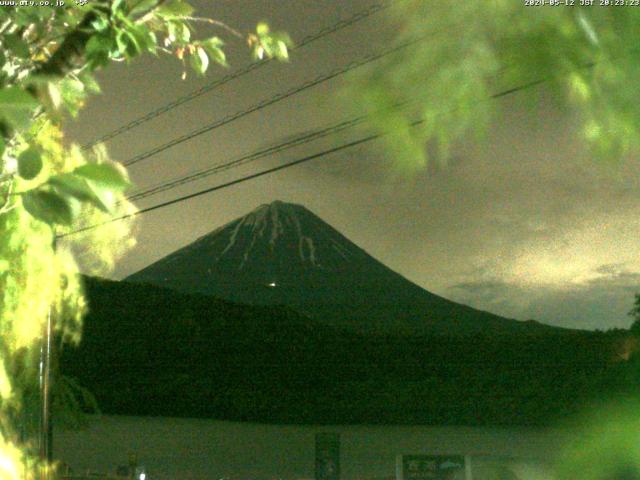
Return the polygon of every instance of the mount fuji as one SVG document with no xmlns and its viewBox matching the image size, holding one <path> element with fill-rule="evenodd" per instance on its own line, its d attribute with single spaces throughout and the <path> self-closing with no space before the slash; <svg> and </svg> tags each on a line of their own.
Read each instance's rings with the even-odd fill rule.
<svg viewBox="0 0 640 480">
<path fill-rule="evenodd" d="M 362 333 L 416 335 L 436 334 L 461 335 L 485 333 L 490 334 L 541 333 L 565 330 L 531 321 L 524 322 L 505 318 L 450 301 L 415 285 L 371 256 L 313 213 L 301 205 L 277 201 L 261 207 L 205 235 L 125 279 L 130 282 L 147 283 L 188 293 L 207 294 L 236 302 L 257 305 L 284 305 L 320 322 L 336 327 L 352 329 Z"/>
</svg>

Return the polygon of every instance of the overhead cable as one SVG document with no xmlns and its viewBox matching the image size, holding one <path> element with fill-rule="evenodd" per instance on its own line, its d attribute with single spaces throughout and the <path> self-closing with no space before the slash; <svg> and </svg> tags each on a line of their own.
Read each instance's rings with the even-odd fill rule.
<svg viewBox="0 0 640 480">
<path fill-rule="evenodd" d="M 265 59 L 257 62 L 253 62 L 242 68 L 219 79 L 209 83 L 150 112 L 129 122 L 122 126 L 90 142 L 84 144 L 81 148 L 85 150 L 99 144 L 110 140 L 168 112 L 180 106 L 232 81 L 262 67 L 272 60 Z M 290 49 L 292 51 L 298 50 L 326 36 L 355 24 L 378 12 L 391 7 L 393 3 L 380 3 L 371 6 L 355 14 L 348 18 L 323 28 L 316 32 L 302 39 L 300 43 Z"/>
<path fill-rule="evenodd" d="M 340 151 L 358 146 L 383 137 L 387 135 L 387 133 L 370 134 L 365 137 L 303 157 L 297 160 L 281 165 L 263 170 L 259 172 L 251 174 L 214 186 L 145 208 L 123 216 L 112 218 L 99 224 L 89 225 L 67 233 L 59 234 L 56 238 L 62 238 L 97 228 L 111 223 L 147 213 L 162 208 L 226 188 L 304 163 L 336 153 Z M 551 79 L 548 78 L 531 81 L 522 85 L 496 93 L 490 96 L 489 99 L 495 99 L 521 91 L 546 82 Z M 410 126 L 416 126 L 425 122 L 424 118 L 412 122 Z"/>
<path fill-rule="evenodd" d="M 258 111 L 301 92 L 337 77 L 357 68 L 373 62 L 411 46 L 426 39 L 426 35 L 387 49 L 381 52 L 368 55 L 356 61 L 351 62 L 347 65 L 334 70 L 329 73 L 317 77 L 293 88 L 275 95 L 256 104 L 247 109 L 234 113 L 212 123 L 208 124 L 131 158 L 121 163 L 126 166 L 131 166 L 171 148 L 250 114 Z"/>
</svg>

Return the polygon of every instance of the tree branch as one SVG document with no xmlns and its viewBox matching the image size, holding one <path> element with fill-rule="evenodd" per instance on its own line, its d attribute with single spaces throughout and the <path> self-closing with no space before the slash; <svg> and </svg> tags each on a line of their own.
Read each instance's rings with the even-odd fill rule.
<svg viewBox="0 0 640 480">
<path fill-rule="evenodd" d="M 13 183 L 9 177 L 9 186 L 8 184 L 6 195 L 4 200 L 2 206 L 0 206 L 0 215 L 4 214 L 15 208 L 16 204 L 11 205 L 10 201 L 13 195 L 12 196 Z"/>
<path fill-rule="evenodd" d="M 136 23 L 145 23 L 151 18 L 152 18 L 156 9 L 166 2 L 166 0 L 159 0 L 157 4 L 150 10 L 136 21 Z"/>
<path fill-rule="evenodd" d="M 206 23 L 220 27 L 226 30 L 235 36 L 243 40 L 245 39 L 244 35 L 238 31 L 223 22 L 216 20 L 207 18 L 199 17 L 186 16 L 182 16 L 181 19 L 193 21 Z"/>
<path fill-rule="evenodd" d="M 67 35 L 60 46 L 46 62 L 36 67 L 31 75 L 41 75 L 64 76 L 70 71 L 78 67 L 78 64 L 84 54 L 85 47 L 94 32 L 91 27 L 91 23 L 98 18 L 97 9 L 109 13 L 109 2 L 104 0 L 100 4 L 96 5 L 93 10 L 87 13 L 75 29 Z"/>
</svg>

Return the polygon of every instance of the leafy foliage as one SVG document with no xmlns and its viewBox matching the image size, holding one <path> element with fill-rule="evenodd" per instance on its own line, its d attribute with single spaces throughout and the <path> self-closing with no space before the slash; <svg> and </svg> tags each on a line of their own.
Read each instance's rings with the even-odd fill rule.
<svg viewBox="0 0 640 480">
<path fill-rule="evenodd" d="M 580 478 L 587 480 L 618 479 L 632 480 L 640 478 L 640 450 L 638 446 L 638 431 L 640 424 L 637 412 L 640 407 L 636 399 L 620 398 L 608 405 L 599 405 L 580 417 L 580 423 L 568 425 L 576 434 L 576 441 L 563 445 L 560 457 L 563 461 L 557 465 L 554 478 L 565 480 Z"/>
<path fill-rule="evenodd" d="M 125 169 L 111 161 L 101 145 L 86 153 L 75 145 L 67 147 L 62 143 L 61 124 L 67 115 L 76 116 L 88 95 L 100 92 L 93 73 L 115 61 L 130 61 L 144 53 L 173 55 L 185 64 L 186 57 L 197 74 L 205 74 L 211 62 L 227 66 L 223 41 L 217 36 L 196 40 L 195 23 L 201 22 L 220 27 L 247 41 L 253 49 L 262 48 L 266 57 L 286 59 L 289 40 L 284 34 L 261 31 L 257 44 L 252 34 L 245 36 L 218 21 L 193 16 L 194 9 L 184 0 L 98 0 L 90 2 L 68 2 L 64 9 L 52 6 L 0 8 L 0 339 L 0 476 L 17 478 L 24 455 L 33 445 L 20 441 L 17 426 L 23 425 L 29 439 L 37 422 L 27 421 L 37 403 L 36 373 L 38 342 L 48 315 L 54 315 L 57 335 L 64 341 L 78 341 L 86 306 L 78 276 L 78 261 L 93 273 L 106 272 L 122 252 L 133 245 L 130 219 L 90 230 L 82 235 L 65 236 L 82 227 L 104 223 L 113 216 L 130 216 L 136 210 L 123 196 L 130 184 Z M 92 402 L 86 391 L 72 379 L 66 378 L 59 383 L 54 405 L 72 407 Z"/>
<path fill-rule="evenodd" d="M 634 305 L 632 309 L 629 314 L 634 320 L 634 321 L 630 329 L 636 336 L 640 336 L 640 294 L 635 294 L 635 300 Z"/>
<path fill-rule="evenodd" d="M 255 58 L 259 59 L 268 58 L 277 58 L 283 60 L 288 59 L 288 48 L 292 46 L 292 42 L 288 34 L 283 32 L 271 33 L 269 26 L 265 23 L 259 23 L 256 29 L 256 35 L 249 35 L 249 44 L 253 45 L 254 49 L 253 53 Z"/>
<path fill-rule="evenodd" d="M 522 97 L 526 92 L 543 81 L 557 103 L 579 114 L 582 136 L 598 158 L 619 159 L 638 150 L 640 139 L 640 95 L 634 85 L 640 71 L 640 65 L 634 52 L 639 32 L 640 10 L 632 8 L 595 8 L 577 5 L 563 9 L 526 7 L 520 2 L 505 0 L 488 3 L 482 0 L 473 0 L 459 4 L 454 8 L 436 0 L 410 0 L 394 7 L 398 43 L 415 42 L 410 48 L 406 48 L 359 75 L 347 92 L 354 105 L 363 106 L 374 114 L 374 129 L 388 134 L 388 145 L 412 167 L 424 165 L 430 151 L 436 160 L 446 161 L 453 142 L 470 133 L 482 135 L 499 114 L 497 102 L 490 100 L 490 96 L 516 88 Z M 534 101 L 539 97 L 528 95 Z"/>
</svg>

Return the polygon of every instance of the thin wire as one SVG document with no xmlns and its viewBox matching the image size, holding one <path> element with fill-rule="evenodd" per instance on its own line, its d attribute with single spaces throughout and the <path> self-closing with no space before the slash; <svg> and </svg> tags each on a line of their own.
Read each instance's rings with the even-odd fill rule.
<svg viewBox="0 0 640 480">
<path fill-rule="evenodd" d="M 99 143 L 108 141 L 151 120 L 164 114 L 229 82 L 260 68 L 271 61 L 271 59 L 265 59 L 261 61 L 252 63 L 238 70 L 189 93 L 130 122 L 82 146 L 83 150 L 89 149 Z M 317 32 L 306 37 L 297 45 L 290 49 L 292 51 L 298 50 L 326 36 L 357 23 L 380 11 L 384 10 L 394 5 L 393 3 L 382 3 L 373 5 L 366 9 L 357 13 L 346 19 L 321 29 Z"/>
<path fill-rule="evenodd" d="M 390 55 L 424 40 L 434 33 L 430 34 L 404 43 L 375 54 L 368 55 L 343 67 L 334 70 L 327 74 L 315 78 L 291 89 L 264 100 L 245 110 L 232 114 L 212 123 L 199 128 L 187 134 L 183 135 L 161 145 L 122 162 L 124 166 L 130 166 L 149 158 L 168 149 L 192 139 L 229 123 L 250 114 L 265 108 L 275 103 L 290 97 L 298 93 L 330 80 L 346 73 L 354 69 L 376 61 L 386 56 Z"/>
<path fill-rule="evenodd" d="M 74 231 L 58 235 L 57 238 L 63 238 L 70 235 L 79 233 L 99 227 L 117 221 L 126 219 L 193 198 L 215 191 L 222 189 L 275 172 L 331 154 L 349 148 L 362 144 L 381 137 L 383 134 L 375 134 L 314 154 L 310 155 L 286 164 L 271 168 L 231 181 L 190 194 L 146 208 L 137 211 L 132 213 L 108 220 L 99 224 L 87 226 Z"/>
<path fill-rule="evenodd" d="M 136 201 L 161 192 L 228 170 L 295 147 L 335 134 L 364 123 L 372 114 L 367 114 L 350 118 L 335 124 L 310 131 L 300 134 L 289 140 L 243 156 L 231 161 L 218 163 L 214 165 L 168 181 L 164 181 L 140 190 L 126 197 L 127 201 Z M 416 100 L 399 102 L 392 107 L 383 109 L 376 113 L 391 110 L 395 111 L 410 103 L 415 103 Z"/>
<path fill-rule="evenodd" d="M 362 123 L 367 117 L 361 116 L 334 125 L 302 134 L 289 141 L 254 152 L 243 156 L 233 161 L 220 163 L 179 178 L 157 184 L 127 197 L 127 201 L 136 201 L 147 197 L 209 176 L 224 171 L 246 164 L 271 155 L 282 152 L 287 150 L 342 131 Z"/>
<path fill-rule="evenodd" d="M 174 188 L 195 181 L 202 179 L 220 172 L 228 170 L 260 159 L 316 140 L 348 129 L 363 123 L 371 114 L 351 118 L 333 125 L 301 134 L 290 140 L 243 156 L 235 160 L 219 163 L 207 168 L 196 171 L 187 175 L 146 187 L 126 197 L 127 201 L 136 201 Z M 411 102 L 406 101 L 398 103 L 390 109 L 396 110 Z M 494 97 L 507 95 L 520 87 L 504 91 Z M 530 86 L 540 82 L 534 81 Z"/>
<path fill-rule="evenodd" d="M 126 201 L 136 201 L 177 187 L 210 176 L 260 159 L 313 141 L 334 134 L 352 127 L 364 122 L 368 116 L 360 116 L 326 127 L 302 134 L 291 140 L 277 145 L 271 146 L 253 153 L 245 155 L 235 160 L 219 163 L 208 168 L 197 171 L 185 176 L 176 178 L 166 182 L 161 182 L 153 186 L 148 187 L 126 197 Z M 120 201 L 115 204 L 120 205 L 123 201 Z"/>
<path fill-rule="evenodd" d="M 282 165 L 266 169 L 256 173 L 252 174 L 189 194 L 145 208 L 129 214 L 107 220 L 98 224 L 91 225 L 56 236 L 62 238 L 86 231 L 118 221 L 134 217 L 209 193 L 233 186 L 253 179 L 279 171 L 329 155 L 336 153 L 340 151 L 370 142 L 388 135 L 388 133 L 377 133 L 316 153 Z M 546 82 L 551 79 L 545 78 L 532 81 L 522 85 L 491 95 L 488 99 L 495 99 L 509 95 L 535 86 Z M 410 126 L 416 126 L 425 122 L 424 118 L 411 122 Z"/>
<path fill-rule="evenodd" d="M 238 159 L 227 162 L 222 162 L 205 169 L 198 170 L 190 174 L 150 186 L 126 197 L 126 201 L 136 201 L 173 188 L 228 170 L 295 147 L 335 134 L 363 123 L 371 114 L 359 116 L 325 127 L 301 134 L 290 140 L 243 156 Z M 407 104 L 412 103 L 408 101 L 402 101 L 390 108 L 386 108 L 380 111 L 397 110 Z M 122 204 L 120 200 L 116 205 Z"/>
</svg>

